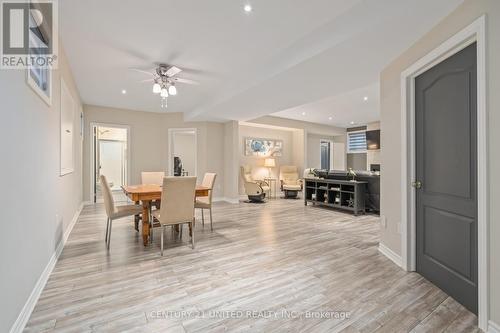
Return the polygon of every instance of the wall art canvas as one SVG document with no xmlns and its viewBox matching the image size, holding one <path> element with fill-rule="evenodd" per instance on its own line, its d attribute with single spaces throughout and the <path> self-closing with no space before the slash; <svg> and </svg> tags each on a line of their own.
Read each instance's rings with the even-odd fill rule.
<svg viewBox="0 0 500 333">
<path fill-rule="evenodd" d="M 282 156 L 283 142 L 284 141 L 271 139 L 253 138 L 245 138 L 245 156 L 254 156 L 265 157 L 270 156 L 277 157 Z"/>
</svg>

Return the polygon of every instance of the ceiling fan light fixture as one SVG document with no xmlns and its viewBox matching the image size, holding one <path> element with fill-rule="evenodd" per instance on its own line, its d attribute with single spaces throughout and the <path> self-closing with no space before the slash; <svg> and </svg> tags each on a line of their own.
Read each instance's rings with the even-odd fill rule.
<svg viewBox="0 0 500 333">
<path fill-rule="evenodd" d="M 155 82 L 153 86 L 153 93 L 157 94 L 161 92 L 161 87 L 159 83 Z"/>
<path fill-rule="evenodd" d="M 160 96 L 164 98 L 168 97 L 168 91 L 166 87 L 162 87 L 164 88 L 161 88 Z"/>
<path fill-rule="evenodd" d="M 168 93 L 173 96 L 177 95 L 177 90 L 175 86 L 176 85 L 170 85 L 168 89 Z"/>
</svg>

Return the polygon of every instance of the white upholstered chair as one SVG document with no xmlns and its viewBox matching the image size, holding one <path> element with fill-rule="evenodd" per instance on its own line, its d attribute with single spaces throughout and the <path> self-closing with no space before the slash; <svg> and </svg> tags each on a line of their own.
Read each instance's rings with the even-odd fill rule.
<svg viewBox="0 0 500 333">
<path fill-rule="evenodd" d="M 202 217 L 202 224 L 204 227 L 204 209 L 208 209 L 210 216 L 210 224 L 211 230 L 213 230 L 212 215 L 212 201 L 213 189 L 216 178 L 216 173 L 205 173 L 203 180 L 201 184 L 203 186 L 209 188 L 209 195 L 206 197 L 201 197 L 196 199 L 195 204 L 195 208 L 201 209 Z"/>
<path fill-rule="evenodd" d="M 141 172 L 141 176 L 142 184 L 149 184 L 162 185 L 163 183 L 163 179 L 165 176 L 165 172 Z"/>
<path fill-rule="evenodd" d="M 138 205 L 131 205 L 115 206 L 114 201 L 110 187 L 105 176 L 101 174 L 100 181 L 102 189 L 104 203 L 107 216 L 107 225 L 106 229 L 105 242 L 107 243 L 107 247 L 109 250 L 110 242 L 112 225 L 112 221 L 123 217 L 136 215 L 142 213 L 142 206 Z"/>
<path fill-rule="evenodd" d="M 299 178 L 298 170 L 296 166 L 280 166 L 280 179 L 281 189 L 285 194 L 285 198 L 296 198 L 298 193 L 298 192 L 302 190 L 302 179 Z"/>
<path fill-rule="evenodd" d="M 195 244 L 194 211 L 195 195 L 196 181 L 196 177 L 165 177 L 163 181 L 162 193 L 161 197 L 162 203 L 160 209 L 153 212 L 153 216 L 158 219 L 161 226 L 161 254 L 163 257 L 163 243 L 165 227 L 167 226 L 180 225 L 181 229 L 183 224 L 189 224 L 191 231 L 191 239 L 192 247 L 194 250 Z"/>
<path fill-rule="evenodd" d="M 160 187 L 163 183 L 163 179 L 165 176 L 165 172 L 141 172 L 141 183 L 151 185 L 151 184 L 156 185 L 160 185 Z M 161 200 L 155 200 L 151 202 L 150 209 L 150 218 L 149 220 L 152 225 L 154 222 L 153 216 L 151 215 L 152 209 L 153 207 L 157 209 L 159 209 L 161 205 Z M 150 238 L 152 242 L 153 236 L 153 228 L 150 228 Z"/>
<path fill-rule="evenodd" d="M 241 176 L 243 180 L 244 184 L 245 191 L 250 201 L 255 202 L 262 202 L 265 197 L 265 193 L 269 191 L 270 187 L 267 182 L 258 180 L 254 180 L 251 171 L 251 167 L 247 165 L 243 165 L 245 166 L 241 166 Z"/>
</svg>

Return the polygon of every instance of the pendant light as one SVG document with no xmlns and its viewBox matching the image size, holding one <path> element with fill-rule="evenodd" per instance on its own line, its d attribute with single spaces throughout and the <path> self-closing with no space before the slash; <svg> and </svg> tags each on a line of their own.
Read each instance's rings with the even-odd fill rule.
<svg viewBox="0 0 500 333">
<path fill-rule="evenodd" d="M 157 94 L 161 92 L 161 87 L 159 83 L 155 82 L 153 86 L 153 93 Z"/>
<path fill-rule="evenodd" d="M 168 97 L 169 93 L 168 95 L 168 91 L 166 87 L 162 87 L 164 88 L 161 88 L 160 96 L 163 98 L 164 98 Z"/>
<path fill-rule="evenodd" d="M 175 84 L 174 86 L 173 84 L 169 86 L 168 93 L 173 96 L 177 95 L 177 90 L 175 86 Z"/>
</svg>

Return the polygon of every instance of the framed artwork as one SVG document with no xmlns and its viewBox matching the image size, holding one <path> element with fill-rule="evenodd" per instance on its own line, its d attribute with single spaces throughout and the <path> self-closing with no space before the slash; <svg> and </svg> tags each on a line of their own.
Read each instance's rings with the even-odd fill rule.
<svg viewBox="0 0 500 333">
<path fill-rule="evenodd" d="M 282 140 L 269 139 L 257 138 L 245 138 L 245 156 L 254 156 L 265 157 L 269 156 L 278 157 L 282 156 L 283 142 Z"/>
<path fill-rule="evenodd" d="M 31 67 L 26 70 L 27 76 L 27 83 L 31 88 L 47 105 L 51 106 L 52 102 L 52 74 L 50 68 L 40 67 Z"/>
<path fill-rule="evenodd" d="M 50 66 L 32 66 L 26 69 L 26 76 L 27 83 L 38 96 L 49 106 L 52 104 L 52 72 Z M 33 31 L 28 36 L 30 46 L 29 49 L 29 56 L 31 57 L 38 58 L 46 56 L 46 52 L 44 50 L 49 49 L 49 45 L 53 44 L 51 33 L 47 32 L 47 30 L 40 26 L 32 27 L 31 26 L 36 24 L 40 18 L 36 18 L 33 16 L 37 11 L 30 9 L 28 19 L 30 23 L 30 31 Z"/>
<path fill-rule="evenodd" d="M 74 154 L 73 150 L 74 130 L 74 116 L 76 109 L 76 104 L 63 79 L 61 77 L 61 92 L 60 115 L 60 175 L 62 176 L 74 172 Z"/>
</svg>

